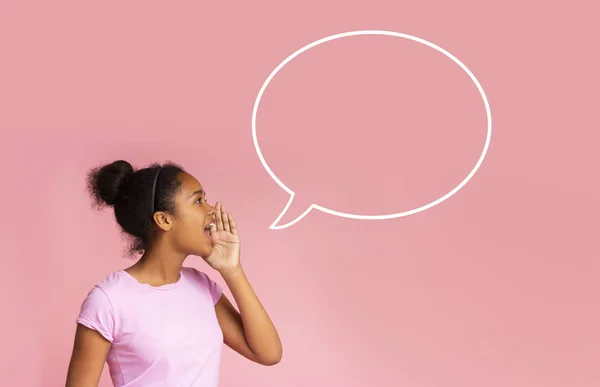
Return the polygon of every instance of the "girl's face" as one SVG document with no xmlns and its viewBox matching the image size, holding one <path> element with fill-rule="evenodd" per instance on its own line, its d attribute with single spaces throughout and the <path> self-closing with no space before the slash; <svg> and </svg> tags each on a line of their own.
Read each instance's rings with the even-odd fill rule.
<svg viewBox="0 0 600 387">
<path fill-rule="evenodd" d="M 205 258 L 211 254 L 213 249 L 213 243 L 207 230 L 207 226 L 212 223 L 216 223 L 215 214 L 215 208 L 208 204 L 206 197 L 206 192 L 196 178 L 184 172 L 179 176 L 182 184 L 180 191 L 175 198 L 176 214 L 172 230 L 173 241 L 177 250 L 181 251 L 185 253 L 199 256 Z"/>
</svg>

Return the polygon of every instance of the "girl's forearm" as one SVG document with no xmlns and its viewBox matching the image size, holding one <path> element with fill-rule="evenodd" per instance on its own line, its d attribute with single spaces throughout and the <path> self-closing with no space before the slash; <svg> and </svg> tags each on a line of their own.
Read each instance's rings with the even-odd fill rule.
<svg viewBox="0 0 600 387">
<path fill-rule="evenodd" d="M 220 272 L 232 294 L 239 309 L 243 324 L 246 339 L 248 344 L 257 357 L 261 358 L 265 362 L 273 364 L 279 362 L 282 356 L 282 344 L 276 329 L 266 311 L 251 286 L 241 266 L 235 269 L 232 269 Z"/>
</svg>

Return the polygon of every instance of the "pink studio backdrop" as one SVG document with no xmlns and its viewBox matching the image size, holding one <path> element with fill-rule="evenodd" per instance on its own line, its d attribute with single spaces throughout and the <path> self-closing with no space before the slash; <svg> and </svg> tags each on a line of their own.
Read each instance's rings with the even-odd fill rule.
<svg viewBox="0 0 600 387">
<path fill-rule="evenodd" d="M 183 165 L 207 187 L 210 201 L 222 200 L 238 220 L 243 243 L 242 260 L 252 284 L 277 325 L 284 344 L 284 359 L 275 367 L 258 366 L 225 349 L 220 382 L 223 387 L 369 386 L 436 387 L 590 387 L 600 385 L 600 318 L 597 225 L 600 210 L 598 190 L 598 67 L 596 6 L 582 0 L 565 6 L 542 1 L 466 2 L 321 2 L 151 2 L 5 1 L 0 2 L 0 123 L 2 146 L 1 323 L 0 386 L 63 386 L 78 309 L 88 290 L 110 272 L 129 265 L 112 212 L 93 212 L 84 189 L 85 171 L 99 163 L 124 158 L 141 167 L 155 161 L 172 160 Z M 313 211 L 296 224 L 281 230 L 268 229 L 290 198 L 268 175 L 255 152 L 251 129 L 252 106 L 263 83 L 277 64 L 308 43 L 336 33 L 368 29 L 389 30 L 421 37 L 451 52 L 473 72 L 489 97 L 494 133 L 482 167 L 460 191 L 434 208 L 406 217 L 384 220 L 355 220 Z M 475 165 L 484 147 L 486 131 L 485 107 L 475 85 L 458 65 L 430 47 L 405 39 L 382 36 L 359 36 L 332 41 L 305 52 L 282 69 L 266 89 L 257 116 L 257 133 L 263 154 L 275 174 L 297 194 L 298 201 L 282 221 L 291 221 L 312 203 L 352 214 L 389 214 L 407 211 L 438 199 L 459 184 Z M 197 256 L 186 263 L 204 270 L 223 285 L 222 279 Z M 106 367 L 100 385 L 111 386 Z"/>
</svg>

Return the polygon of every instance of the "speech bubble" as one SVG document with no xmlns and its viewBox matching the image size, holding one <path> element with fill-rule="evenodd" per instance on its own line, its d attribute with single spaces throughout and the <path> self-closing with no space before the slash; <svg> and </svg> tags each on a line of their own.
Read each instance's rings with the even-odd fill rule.
<svg viewBox="0 0 600 387">
<path fill-rule="evenodd" d="M 363 220 L 380 220 L 404 217 L 424 211 L 437 205 L 448 199 L 466 185 L 478 170 L 486 155 L 491 141 L 492 125 L 491 110 L 485 93 L 480 83 L 470 70 L 457 58 L 446 50 L 430 42 L 418 37 L 402 33 L 382 30 L 356 30 L 328 36 L 315 41 L 299 49 L 285 59 L 272 71 L 263 84 L 255 100 L 252 117 L 252 132 L 254 145 L 258 156 L 264 168 L 278 185 L 290 195 L 289 201 L 280 214 L 268 228 L 273 229 L 283 229 L 293 225 L 299 221 L 314 209 L 336 216 L 347 218 Z M 486 109 L 487 133 L 483 150 L 476 164 L 464 180 L 460 182 L 457 186 L 447 193 L 434 201 L 417 208 L 398 213 L 379 215 L 363 215 L 347 213 L 333 210 L 314 203 L 309 205 L 307 209 L 298 216 L 294 220 L 282 225 L 276 225 L 286 213 L 294 201 L 295 192 L 285 185 L 273 172 L 265 160 L 260 149 L 256 132 L 256 118 L 261 99 L 270 82 L 283 67 L 300 54 L 314 47 L 333 40 L 360 35 L 382 35 L 396 37 L 411 40 L 423 44 L 440 52 L 455 62 L 470 78 L 476 86 L 483 100 Z"/>
</svg>

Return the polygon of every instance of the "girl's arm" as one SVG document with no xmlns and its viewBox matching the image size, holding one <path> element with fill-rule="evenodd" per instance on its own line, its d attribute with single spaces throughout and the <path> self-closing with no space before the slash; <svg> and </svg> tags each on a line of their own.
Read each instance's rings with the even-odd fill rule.
<svg viewBox="0 0 600 387">
<path fill-rule="evenodd" d="M 66 387 L 97 387 L 109 351 L 112 344 L 99 333 L 80 324 L 77 324 L 73 349 L 68 371 L 66 383 Z"/>
<path fill-rule="evenodd" d="M 215 306 L 218 320 L 223 332 L 225 344 L 248 359 L 263 365 L 275 365 L 282 359 L 282 345 L 276 329 L 252 288 L 242 268 L 240 267 L 235 269 L 220 271 L 233 295 L 240 312 L 236 310 L 224 293 Z"/>
</svg>

